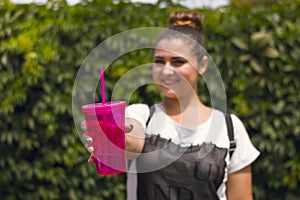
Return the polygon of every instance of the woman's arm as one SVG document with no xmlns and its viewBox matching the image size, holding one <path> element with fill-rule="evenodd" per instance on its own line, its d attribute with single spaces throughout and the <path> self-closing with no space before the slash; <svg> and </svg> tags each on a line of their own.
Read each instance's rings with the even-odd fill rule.
<svg viewBox="0 0 300 200">
<path fill-rule="evenodd" d="M 126 124 L 130 124 L 131 126 L 131 130 L 126 135 L 126 155 L 128 160 L 135 158 L 139 156 L 143 149 L 145 140 L 145 132 L 143 127 L 138 121 L 133 119 L 127 118 L 126 120 Z"/>
<path fill-rule="evenodd" d="M 240 170 L 230 174 L 228 174 L 227 187 L 227 199 L 230 200 L 251 200 L 253 199 L 252 192 L 252 178 L 251 165 L 249 165 L 244 168 Z"/>
</svg>

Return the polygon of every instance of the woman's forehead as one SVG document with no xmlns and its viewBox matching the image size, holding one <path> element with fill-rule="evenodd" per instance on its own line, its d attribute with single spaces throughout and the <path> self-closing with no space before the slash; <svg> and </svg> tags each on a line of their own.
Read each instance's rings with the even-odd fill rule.
<svg viewBox="0 0 300 200">
<path fill-rule="evenodd" d="M 179 56 L 184 58 L 187 59 L 195 56 L 192 52 L 193 47 L 192 47 L 185 42 L 184 40 L 177 38 L 173 39 L 164 39 L 159 42 L 158 43 L 155 48 L 154 52 L 154 56 L 156 54 L 172 54 L 175 56 Z"/>
</svg>

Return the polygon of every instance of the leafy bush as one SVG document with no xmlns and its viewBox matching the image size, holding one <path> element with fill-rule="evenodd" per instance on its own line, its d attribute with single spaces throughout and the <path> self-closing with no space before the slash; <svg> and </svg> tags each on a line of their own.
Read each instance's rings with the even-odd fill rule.
<svg viewBox="0 0 300 200">
<path fill-rule="evenodd" d="M 107 177 L 97 176 L 94 165 L 87 165 L 88 154 L 81 143 L 74 125 L 72 113 L 72 90 L 77 71 L 86 56 L 97 44 L 117 33 L 134 28 L 145 27 L 164 27 L 170 11 L 180 7 L 176 4 L 164 8 L 157 5 L 119 2 L 115 3 L 108 0 L 97 0 L 68 7 L 64 1 L 50 1 L 44 5 L 15 5 L 5 1 L 0 4 L 0 114 L 0 149 L 1 153 L 0 166 L 0 199 L 125 199 L 125 174 Z M 203 9 L 199 10 L 204 16 L 206 42 L 208 51 L 219 68 L 226 86 L 228 109 L 242 118 L 254 143 L 262 153 L 259 159 L 253 166 L 254 192 L 256 199 L 296 199 L 300 196 L 299 187 L 300 161 L 298 152 L 300 129 L 299 92 L 300 78 L 299 21 L 299 0 L 292 3 L 275 5 L 268 8 L 242 8 L 237 9 L 226 7 L 217 10 Z M 131 68 L 151 61 L 148 50 L 129 53 L 115 62 L 107 73 L 106 80 L 109 94 L 118 78 Z M 130 101 L 152 103 L 160 98 L 151 85 L 141 87 Z M 148 95 L 156 98 L 148 100 Z M 152 14 L 145 18 L 145 13 Z"/>
<path fill-rule="evenodd" d="M 277 5 L 269 8 L 259 8 L 253 9 L 245 8 L 225 10 L 222 12 L 206 11 L 206 26 L 208 46 L 213 58 L 222 73 L 227 89 L 228 108 L 241 117 L 250 133 L 252 140 L 261 152 L 260 158 L 254 165 L 254 192 L 257 199 L 297 199 L 299 195 L 299 171 L 300 167 L 299 156 L 299 116 L 297 109 L 299 105 L 299 72 L 300 52 L 298 46 L 300 41 L 298 35 L 300 33 L 299 18 L 296 14 L 300 8 L 299 3 Z"/>
</svg>

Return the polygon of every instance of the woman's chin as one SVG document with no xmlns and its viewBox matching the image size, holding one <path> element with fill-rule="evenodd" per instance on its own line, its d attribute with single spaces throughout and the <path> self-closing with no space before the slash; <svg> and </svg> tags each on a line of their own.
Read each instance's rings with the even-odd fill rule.
<svg viewBox="0 0 300 200">
<path fill-rule="evenodd" d="M 161 94 L 165 97 L 170 98 L 177 98 L 176 91 L 175 92 L 172 88 L 163 86 L 161 85 L 159 85 L 158 88 L 159 89 Z"/>
<path fill-rule="evenodd" d="M 171 98 L 177 98 L 177 97 L 176 93 L 172 90 L 168 89 L 166 89 L 162 91 L 161 92 L 164 97 Z"/>
</svg>

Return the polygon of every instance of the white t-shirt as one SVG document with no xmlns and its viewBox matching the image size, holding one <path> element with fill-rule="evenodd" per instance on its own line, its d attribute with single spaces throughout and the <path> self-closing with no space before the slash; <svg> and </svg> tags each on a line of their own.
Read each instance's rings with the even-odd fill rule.
<svg viewBox="0 0 300 200">
<path fill-rule="evenodd" d="M 126 118 L 131 118 L 136 120 L 145 128 L 145 132 L 150 135 L 155 135 L 159 134 L 161 138 L 171 139 L 176 144 L 186 147 L 191 145 L 201 145 L 203 142 L 212 143 L 221 148 L 229 148 L 229 141 L 225 119 L 223 113 L 213 108 L 211 115 L 208 120 L 198 126 L 194 129 L 191 129 L 183 127 L 177 122 L 168 117 L 159 105 L 155 105 L 155 110 L 146 128 L 146 123 L 150 114 L 149 107 L 144 104 L 134 104 L 126 107 Z M 216 192 L 220 200 L 226 200 L 226 188 L 227 174 L 232 173 L 241 169 L 252 163 L 259 155 L 259 151 L 252 145 L 247 132 L 243 124 L 239 118 L 232 114 L 231 116 L 233 124 L 234 133 L 234 137 L 236 141 L 236 148 L 230 160 L 228 153 L 226 160 L 227 166 L 225 170 L 225 175 L 222 183 Z M 136 162 L 133 160 L 128 170 L 127 177 L 127 200 L 136 200 L 137 183 Z"/>
</svg>

